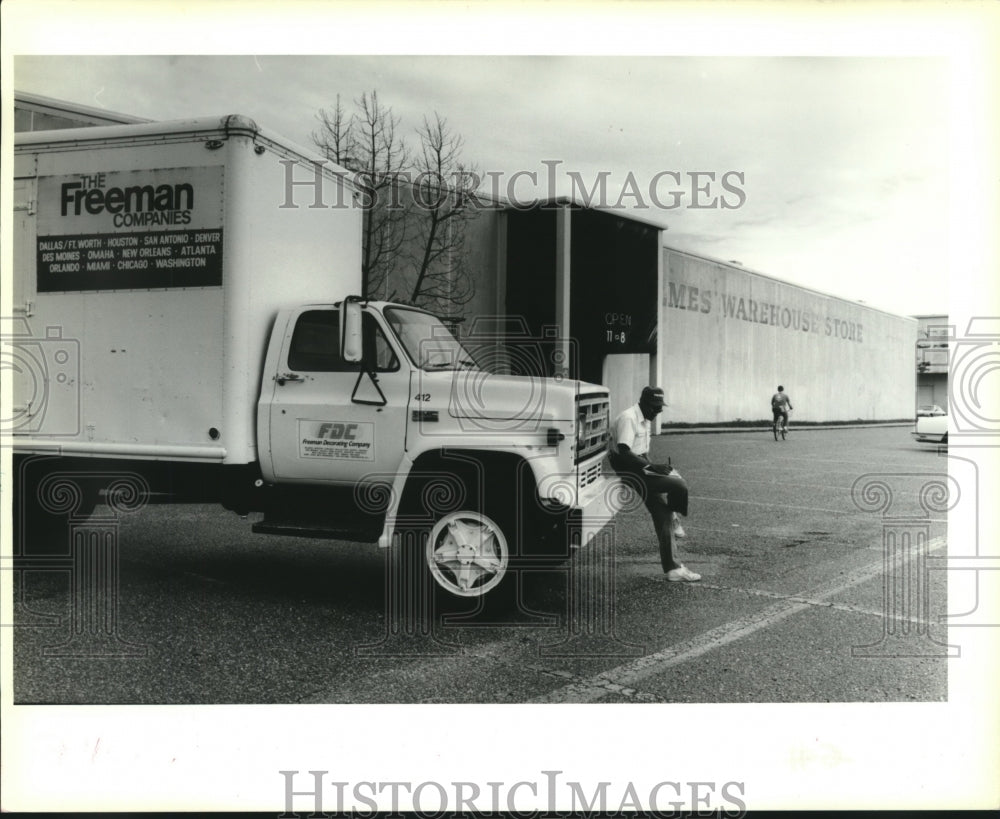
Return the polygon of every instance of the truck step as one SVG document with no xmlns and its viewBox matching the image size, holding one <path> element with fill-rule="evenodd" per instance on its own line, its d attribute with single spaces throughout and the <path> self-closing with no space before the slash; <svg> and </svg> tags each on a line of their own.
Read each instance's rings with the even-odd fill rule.
<svg viewBox="0 0 1000 819">
<path fill-rule="evenodd" d="M 382 531 L 382 527 L 370 521 L 349 521 L 344 524 L 335 525 L 323 522 L 312 523 L 300 521 L 265 519 L 252 524 L 252 533 L 282 536 L 340 540 L 356 542 L 377 542 Z"/>
</svg>

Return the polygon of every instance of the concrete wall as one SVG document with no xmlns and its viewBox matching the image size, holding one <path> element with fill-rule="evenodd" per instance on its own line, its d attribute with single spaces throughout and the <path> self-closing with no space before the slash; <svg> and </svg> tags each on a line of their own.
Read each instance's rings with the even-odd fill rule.
<svg viewBox="0 0 1000 819">
<path fill-rule="evenodd" d="M 913 417 L 915 386 L 914 354 L 918 322 L 793 285 L 733 266 L 664 247 L 664 280 L 659 329 L 663 343 L 659 374 L 670 408 L 661 416 L 662 422 L 711 423 L 770 418 L 770 397 L 782 383 L 794 406 L 793 421 L 897 420 Z"/>
<path fill-rule="evenodd" d="M 638 402 L 642 389 L 651 383 L 650 372 L 650 356 L 646 354 L 625 353 L 605 356 L 601 384 L 609 388 L 610 416 L 613 420 L 624 410 Z M 668 407 L 661 419 L 670 412 Z"/>
</svg>

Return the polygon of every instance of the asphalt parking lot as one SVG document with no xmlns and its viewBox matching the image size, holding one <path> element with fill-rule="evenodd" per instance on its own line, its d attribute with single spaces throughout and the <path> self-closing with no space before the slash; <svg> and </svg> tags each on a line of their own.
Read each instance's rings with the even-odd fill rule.
<svg viewBox="0 0 1000 819">
<path fill-rule="evenodd" d="M 908 427 L 796 431 L 777 444 L 768 432 L 664 435 L 654 441 L 653 457 L 671 460 L 691 485 L 691 506 L 680 556 L 704 578 L 699 584 L 667 583 L 660 568 L 654 533 L 645 509 L 624 512 L 604 534 L 604 548 L 588 547 L 566 568 L 525 573 L 516 605 L 448 623 L 387 605 L 386 553 L 371 545 L 251 535 L 249 522 L 209 506 L 149 506 L 117 525 L 118 577 L 105 576 L 115 601 L 101 610 L 115 639 L 95 643 L 74 632 L 81 604 L 68 569 L 17 571 L 15 580 L 14 699 L 16 703 L 182 703 L 841 702 L 945 701 L 950 653 L 938 618 L 947 611 L 945 572 L 929 569 L 927 559 L 946 555 L 947 518 L 934 492 L 948 466 L 936 448 L 912 443 Z"/>
</svg>

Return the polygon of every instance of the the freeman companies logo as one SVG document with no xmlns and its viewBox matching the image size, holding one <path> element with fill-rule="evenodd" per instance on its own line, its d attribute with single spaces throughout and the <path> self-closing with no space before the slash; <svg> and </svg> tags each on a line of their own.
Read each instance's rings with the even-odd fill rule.
<svg viewBox="0 0 1000 819">
<path fill-rule="evenodd" d="M 88 291 L 220 286 L 222 281 L 224 238 L 224 166 L 218 165 L 105 170 L 82 173 L 37 177 L 36 262 L 38 292 Z"/>
<path fill-rule="evenodd" d="M 81 175 L 78 180 L 62 182 L 60 194 L 60 216 L 71 216 L 111 214 L 113 227 L 129 227 L 172 224 L 185 225 L 191 223 L 191 212 L 194 207 L 194 186 L 188 182 L 153 185 L 108 186 L 106 173 L 97 173 L 90 175 Z"/>
</svg>

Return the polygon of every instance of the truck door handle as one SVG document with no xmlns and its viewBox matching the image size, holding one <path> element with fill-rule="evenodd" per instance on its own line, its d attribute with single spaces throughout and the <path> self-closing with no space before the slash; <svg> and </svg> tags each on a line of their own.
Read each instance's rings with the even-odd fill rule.
<svg viewBox="0 0 1000 819">
<path fill-rule="evenodd" d="M 278 385 L 284 385 L 286 381 L 297 382 L 301 382 L 305 379 L 300 374 L 294 373 L 281 373 L 274 377 Z"/>
</svg>

